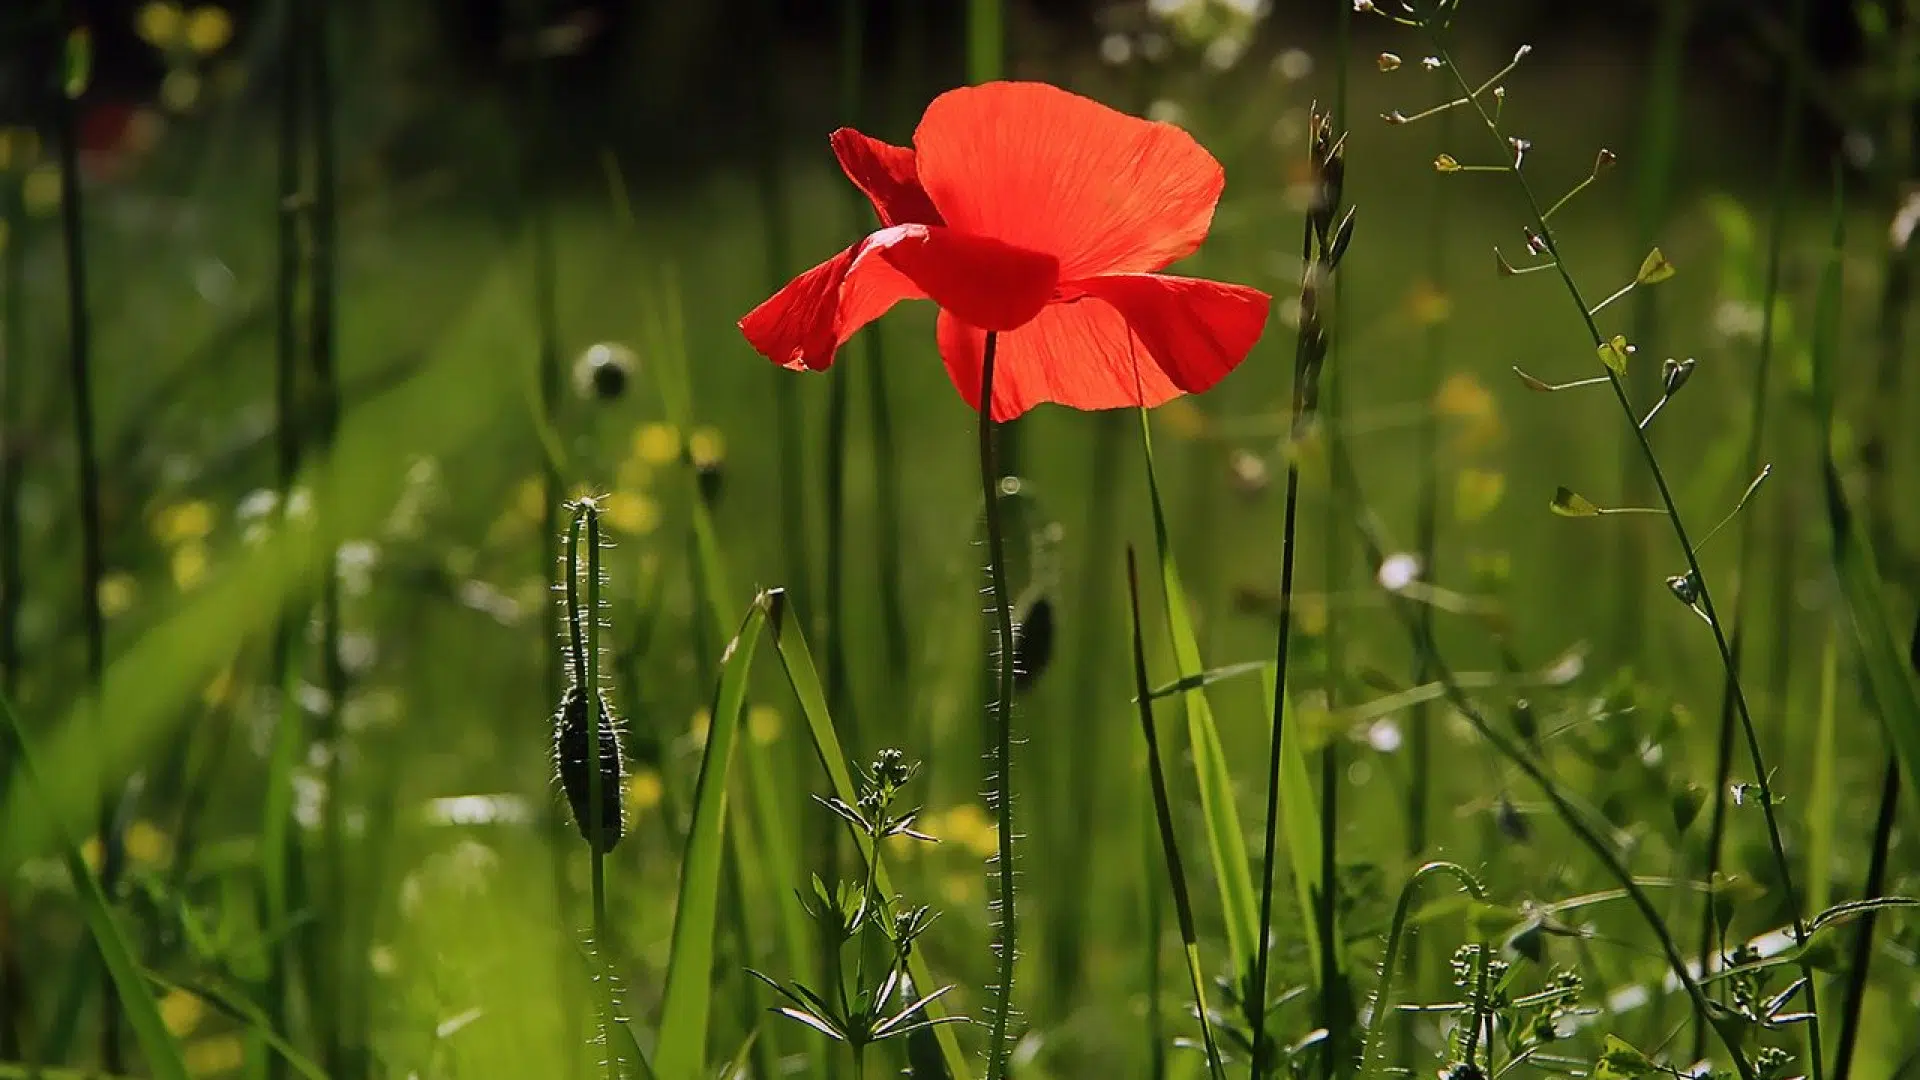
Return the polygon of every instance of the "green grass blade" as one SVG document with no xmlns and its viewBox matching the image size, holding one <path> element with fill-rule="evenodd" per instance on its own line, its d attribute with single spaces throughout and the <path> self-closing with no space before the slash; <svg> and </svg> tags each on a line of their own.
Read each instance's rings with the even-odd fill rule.
<svg viewBox="0 0 1920 1080">
<path fill-rule="evenodd" d="M 1234 808 L 1231 780 L 1218 730 L 1204 692 L 1196 689 L 1182 695 L 1211 859 L 1220 891 L 1231 963 L 1237 978 L 1251 970 L 1257 933 L 1256 899 L 1244 836 Z M 1167 618 L 1180 680 L 1198 678 L 1205 670 L 1188 610 L 1186 592 L 1171 549 L 1155 468 L 1147 413 L 1140 411 L 1141 438 L 1153 518 L 1156 552 Z"/>
<path fill-rule="evenodd" d="M 789 683 L 808 726 L 816 752 L 837 796 L 851 804 L 857 803 L 859 794 L 846 763 L 846 757 L 826 702 L 823 686 L 799 625 L 781 617 L 783 605 L 776 600 L 771 619 L 774 642 Z M 967 1061 L 950 1024 L 940 1023 L 932 1028 L 951 1080 L 972 1080 Z M 863 838 L 855 837 L 863 859 L 875 860 L 875 885 L 882 895 L 895 894 L 886 866 Z M 915 986 L 924 991 L 937 986 L 928 973 L 923 954 L 917 950 L 909 956 L 908 972 Z M 937 1020 L 947 1014 L 937 1001 L 926 1006 L 927 1018 Z"/>
<path fill-rule="evenodd" d="M 1832 894 L 1832 860 L 1835 838 L 1837 795 L 1837 744 L 1836 705 L 1838 674 L 1838 639 L 1829 633 L 1822 648 L 1821 671 L 1811 780 L 1809 785 L 1807 819 L 1808 902 L 1811 910 L 1820 911 L 1830 905 Z"/>
<path fill-rule="evenodd" d="M 707 1027 L 713 987 L 714 936 L 717 923 L 728 781 L 743 714 L 752 659 L 760 635 L 773 609 L 775 594 L 763 593 L 755 600 L 723 658 L 710 715 L 710 728 L 695 789 L 692 824 L 684 851 L 654 1070 L 671 1080 L 704 1076 Z"/>
<path fill-rule="evenodd" d="M 1873 546 L 1863 519 L 1856 513 L 1845 490 L 1834 444 L 1834 380 L 1839 348 L 1844 244 L 1844 204 L 1836 177 L 1832 217 L 1832 246 L 1822 275 L 1816 311 L 1812 359 L 1814 398 L 1823 456 L 1822 470 L 1828 521 L 1833 539 L 1831 553 L 1841 595 L 1840 621 L 1851 641 L 1874 708 L 1878 711 L 1908 789 L 1920 792 L 1920 676 L 1909 668 L 1901 640 L 1894 632 L 1883 600 L 1890 592 L 1878 573 Z M 1908 811 L 1920 819 L 1920 800 L 1908 800 Z"/>
<path fill-rule="evenodd" d="M 1147 764 L 1162 855 L 1174 901 L 1189 978 L 1211 1078 L 1223 1080 L 1225 1075 L 1206 1000 L 1205 981 L 1199 954 L 1198 936 L 1178 843 L 1154 721 L 1141 623 L 1136 563 L 1133 550 L 1129 547 L 1126 560 L 1132 620 L 1132 638 L 1137 707 L 1147 751 Z"/>
<path fill-rule="evenodd" d="M 66 827 L 55 821 L 60 853 L 75 890 L 81 914 L 105 964 L 128 1024 L 132 1027 L 152 1075 L 158 1080 L 188 1080 L 188 1072 L 178 1048 L 164 1024 L 147 982 L 114 921 L 108 899 Z M 21 777 L 41 802 L 45 805 L 47 789 L 34 753 L 9 701 L 0 695 L 0 717 Z"/>
<path fill-rule="evenodd" d="M 713 642 L 727 641 L 731 623 L 731 581 L 708 502 L 700 496 L 698 472 L 688 453 L 683 453 L 678 471 L 690 517 L 697 590 Z M 650 364 L 669 422 L 683 432 L 692 431 L 693 409 L 685 362 L 684 333 L 679 321 L 679 295 L 669 282 L 665 304 L 649 311 L 647 335 L 658 363 Z M 786 788 L 766 758 L 764 749 L 749 738 L 744 747 L 749 780 L 755 785 L 748 802 L 759 835 L 765 839 L 767 857 L 774 873 L 798 876 L 798 862 L 780 818 L 781 807 L 788 805 Z M 780 946 L 797 976 L 810 974 L 808 943 L 811 939 L 807 920 L 792 889 L 775 889 Z"/>
<path fill-rule="evenodd" d="M 1328 884 L 1324 881 L 1323 840 L 1318 804 L 1309 776 L 1302 741 L 1301 726 L 1287 698 L 1282 726 L 1280 800 L 1282 825 L 1286 839 L 1290 869 L 1300 910 L 1300 924 L 1311 956 L 1322 956 L 1321 929 L 1316 914 Z M 1342 985 L 1349 983 L 1345 951 L 1339 947 L 1339 930 L 1335 921 L 1334 981 Z M 1276 674 L 1270 667 L 1261 673 L 1263 691 L 1269 712 L 1276 695 Z M 1317 963 L 1313 968 L 1317 981 L 1321 976 Z"/>
</svg>

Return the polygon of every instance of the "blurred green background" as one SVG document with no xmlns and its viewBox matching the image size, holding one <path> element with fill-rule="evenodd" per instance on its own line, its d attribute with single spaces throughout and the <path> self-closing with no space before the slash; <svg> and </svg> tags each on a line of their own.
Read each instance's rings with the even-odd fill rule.
<svg viewBox="0 0 1920 1080">
<path fill-rule="evenodd" d="M 611 857 L 613 942 L 629 1013 L 652 1024 L 722 638 L 704 613 L 783 585 L 816 654 L 845 672 L 834 719 L 855 762 L 897 745 L 925 764 L 923 827 L 946 842 L 901 856 L 899 882 L 946 913 L 921 945 L 950 1003 L 979 1016 L 992 962 L 982 858 L 992 850 L 982 793 L 983 580 L 974 422 L 933 350 L 932 309 L 909 304 L 849 344 L 831 373 L 783 372 L 753 353 L 735 321 L 788 278 L 870 229 L 825 134 L 844 122 L 904 143 L 931 95 L 985 71 L 1051 82 L 1186 127 L 1226 165 L 1211 240 L 1180 271 L 1259 286 L 1277 297 L 1265 339 L 1219 388 L 1151 418 L 1174 546 L 1208 665 L 1270 658 L 1306 196 L 1305 133 L 1346 69 L 1351 252 L 1340 269 L 1333 423 L 1360 470 L 1368 505 L 1401 550 L 1415 551 L 1423 498 L 1436 505 L 1440 646 L 1460 670 L 1557 673 L 1488 692 L 1496 714 L 1523 692 L 1569 785 L 1627 837 L 1636 872 L 1697 879 L 1711 797 L 1722 678 L 1710 635 L 1664 583 L 1685 567 L 1664 523 L 1652 515 L 1570 520 L 1547 508 L 1557 486 L 1607 506 L 1649 505 L 1643 472 L 1604 390 L 1538 394 L 1512 367 L 1556 383 L 1593 374 L 1592 348 L 1556 277 L 1497 274 L 1493 247 L 1518 263 L 1526 208 L 1508 176 L 1433 170 L 1449 152 L 1465 163 L 1495 160 L 1465 114 L 1389 126 L 1451 93 L 1415 33 L 1360 18 L 1343 46 L 1336 4 L 665 4 L 571 10 L 344 3 L 329 10 L 336 135 L 339 431 L 330 449 L 314 427 L 324 385 L 301 342 L 298 512 L 338 549 L 338 667 L 330 672 L 312 562 L 276 532 L 276 245 L 283 208 L 314 252 L 313 163 L 290 210 L 275 191 L 285 4 L 90 11 L 99 50 L 78 104 L 104 578 L 106 677 L 89 706 L 73 391 L 52 95 L 43 92 L 61 39 L 48 6 L 19 4 L 2 39 L 14 84 L 0 166 L 11 214 L 3 449 L 17 524 L 6 596 L 9 694 L 54 781 L 51 805 L 0 758 L 0 1076 L 14 1061 L 95 1061 L 102 990 L 67 878 L 54 860 L 57 822 L 91 833 L 93 787 L 116 791 L 126 865 L 113 895 L 191 1067 L 200 1075 L 268 1074 L 257 1023 L 208 1005 L 214 991 L 281 1012 L 286 1039 L 339 1075 L 568 1076 L 580 1063 L 584 850 L 549 827 L 554 496 L 605 495 L 614 701 L 627 721 L 631 837 Z M 1702 554 L 1724 612 L 1740 596 L 1749 694 L 1783 796 L 1789 850 L 1833 900 L 1859 896 L 1886 749 L 1842 651 L 1828 687 L 1838 756 L 1822 764 L 1817 745 L 1824 661 L 1835 652 L 1813 426 L 1803 384 L 1832 183 L 1844 180 L 1847 243 L 1840 404 L 1875 527 L 1896 626 L 1914 617 L 1919 404 L 1903 336 L 1917 17 L 1896 1 L 1817 5 L 1821 29 L 1790 29 L 1786 6 L 1658 0 L 1567 12 L 1561 4 L 1465 3 L 1457 51 L 1468 72 L 1489 76 L 1530 41 L 1536 48 L 1504 83 L 1503 124 L 1531 141 L 1524 170 L 1549 200 L 1593 171 L 1596 152 L 1619 161 L 1554 218 L 1561 250 L 1591 301 L 1629 281 L 1657 244 L 1680 272 L 1601 316 L 1639 346 L 1632 380 L 1643 412 L 1658 396 L 1658 363 L 1699 361 L 1650 431 L 1696 539 L 1740 500 L 1751 401 L 1771 395 L 1763 458 L 1774 471 L 1740 516 Z M 1057 641 L 1019 713 L 1022 1076 L 1148 1075 L 1146 953 L 1174 1034 L 1190 1034 L 1130 699 L 1122 546 L 1153 544 L 1134 418 L 1041 408 L 1017 424 L 1016 584 L 1055 605 Z M 1293 696 L 1340 801 L 1337 860 L 1346 937 L 1368 988 L 1393 897 L 1412 868 L 1443 855 L 1483 873 L 1501 933 L 1606 885 L 1534 793 L 1448 713 L 1367 708 L 1419 679 L 1381 593 L 1358 564 L 1347 506 L 1329 506 L 1323 439 L 1305 447 L 1301 594 Z M 803 883 L 824 830 L 804 793 L 826 789 L 786 684 L 767 660 L 755 678 L 735 818 L 744 807 L 786 834 L 728 879 L 715 976 L 714 1061 L 762 1025 L 756 1068 L 818 1052 L 742 968 L 785 973 L 775 900 Z M 1626 986 L 1659 990 L 1646 931 L 1615 903 L 1569 908 L 1555 961 L 1579 967 L 1596 1009 Z M 1909 918 L 1884 923 L 1858 1075 L 1888 1076 L 1919 1048 Z M 1790 165 L 1774 380 L 1755 382 L 1781 87 L 1796 70 L 1808 89 L 1808 126 Z M 1257 679 L 1211 690 L 1250 839 L 1258 835 L 1267 729 Z M 1790 916 L 1752 810 L 1734 807 L 1723 870 L 1746 883 L 1730 927 L 1739 939 Z M 1162 717 L 1207 955 L 1219 960 L 1217 916 L 1182 727 Z M 703 599 L 691 557 L 692 465 L 705 476 L 733 594 Z M 1403 1000 L 1446 1000 L 1445 963 L 1470 932 L 1456 907 L 1435 914 Z M 1661 1044 L 1683 1017 L 1678 1003 L 1602 1015 L 1598 1028 Z M 261 915 L 275 821 L 290 824 L 287 925 Z M 575 385 L 596 344 L 632 358 L 620 394 Z M 1282 919 L 1276 983 L 1301 986 L 1309 968 L 1296 918 Z M 273 683 L 276 620 L 285 616 L 293 710 Z M 1885 892 L 1912 892 L 1912 837 L 1901 835 Z M 1423 847 L 1410 850 L 1416 770 L 1431 776 Z M 1666 888 L 1677 936 L 1691 943 L 1696 896 Z M 1175 677 L 1164 626 L 1148 624 L 1156 681 Z M 1275 1013 L 1289 1042 L 1312 1027 L 1304 997 Z M 1416 1074 L 1440 1058 L 1435 1028 L 1404 1051 Z M 560 361 L 559 396 L 542 406 L 543 351 Z M 676 417 L 660 386 L 690 388 L 691 416 Z M 1432 759 L 1417 765 L 1410 735 L 1428 725 Z"/>
</svg>

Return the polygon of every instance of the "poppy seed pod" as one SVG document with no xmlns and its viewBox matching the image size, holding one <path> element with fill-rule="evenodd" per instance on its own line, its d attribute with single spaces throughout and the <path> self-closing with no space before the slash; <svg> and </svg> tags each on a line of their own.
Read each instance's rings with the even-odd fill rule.
<svg viewBox="0 0 1920 1080">
<path fill-rule="evenodd" d="M 1028 691 L 1044 673 L 1050 662 L 1054 644 L 1054 617 L 1050 599 L 1044 593 L 1032 601 L 1014 625 L 1012 659 L 1014 665 L 1013 683 L 1017 695 Z"/>
<path fill-rule="evenodd" d="M 587 761 L 590 753 L 587 697 L 577 683 L 568 687 L 555 714 L 553 755 L 556 772 L 580 833 L 590 846 L 595 842 L 591 804 L 592 793 Z M 625 777 L 625 763 L 621 746 L 619 721 L 602 694 L 599 703 L 599 821 L 603 854 L 615 847 L 623 836 L 624 824 L 622 793 Z"/>
</svg>

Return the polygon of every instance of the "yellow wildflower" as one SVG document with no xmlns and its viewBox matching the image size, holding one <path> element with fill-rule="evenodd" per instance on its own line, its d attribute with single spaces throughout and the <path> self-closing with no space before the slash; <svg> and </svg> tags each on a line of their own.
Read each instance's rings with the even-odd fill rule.
<svg viewBox="0 0 1920 1080">
<path fill-rule="evenodd" d="M 1188 439 L 1203 435 L 1207 428 L 1207 417 L 1203 410 L 1189 398 L 1181 397 L 1168 402 L 1156 410 L 1157 418 L 1162 421 L 1170 434 L 1175 438 Z"/>
<path fill-rule="evenodd" d="M 189 1034 L 197 1028 L 205 1016 L 206 1008 L 204 1001 L 198 996 L 185 990 L 176 989 L 166 994 L 157 1005 L 167 1031 L 177 1038 Z"/>
<path fill-rule="evenodd" d="M 211 5 L 202 5 L 194 8 L 187 18 L 185 29 L 185 39 L 188 46 L 193 52 L 201 56 L 209 56 L 219 51 L 229 43 L 233 34 L 233 26 L 231 18 L 225 10 Z"/>
<path fill-rule="evenodd" d="M 778 740 L 783 727 L 783 718 L 776 708 L 766 705 L 754 705 L 749 708 L 747 714 L 747 727 L 751 738 L 756 745 L 768 745 Z"/>
<path fill-rule="evenodd" d="M 178 5 L 167 0 L 154 0 L 141 6 L 136 15 L 136 31 L 139 37 L 150 45 L 158 49 L 169 49 L 180 37 L 184 20 L 183 13 Z"/>
<path fill-rule="evenodd" d="M 103 617 L 112 618 L 125 614 L 133 605 L 137 591 L 137 581 L 129 574 L 122 571 L 113 571 L 103 576 L 98 585 L 98 601 Z"/>
<path fill-rule="evenodd" d="M 650 422 L 640 426 L 634 435 L 633 454 L 642 461 L 652 465 L 666 464 L 679 456 L 681 443 L 679 431 L 673 425 L 660 422 Z"/>
<path fill-rule="evenodd" d="M 246 1058 L 245 1044 L 236 1035 L 219 1035 L 189 1042 L 183 1049 L 182 1056 L 188 1072 L 197 1077 L 218 1075 L 236 1071 L 244 1066 Z"/>
<path fill-rule="evenodd" d="M 60 169 L 56 166 L 49 164 L 33 168 L 25 177 L 22 183 L 22 203 L 29 216 L 46 216 L 54 212 L 60 205 L 62 197 Z"/>
<path fill-rule="evenodd" d="M 646 495 L 631 490 L 620 490 L 602 500 L 602 510 L 608 523 L 615 529 L 630 535 L 641 536 L 650 533 L 657 527 L 659 520 L 659 510 L 654 501 Z"/>
<path fill-rule="evenodd" d="M 725 451 L 724 438 L 718 430 L 710 427 L 702 427 L 693 432 L 689 440 L 689 455 L 696 466 L 705 467 L 720 463 L 724 459 Z"/>
<path fill-rule="evenodd" d="M 155 516 L 153 528 L 157 539 L 170 545 L 192 540 L 202 540 L 211 533 L 214 525 L 214 513 L 210 504 L 203 500 L 191 500 L 162 508 Z"/>
<path fill-rule="evenodd" d="M 626 783 L 626 805 L 631 816 L 638 816 L 657 808 L 663 798 L 663 783 L 658 773 L 651 769 L 643 768 L 635 770 Z"/>
<path fill-rule="evenodd" d="M 170 565 L 173 578 L 177 587 L 183 591 L 190 590 L 204 580 L 207 575 L 210 561 L 206 545 L 198 540 L 183 545 L 174 551 Z"/>
<path fill-rule="evenodd" d="M 171 841 L 167 834 L 147 820 L 138 820 L 129 825 L 122 838 L 123 848 L 129 860 L 136 864 L 153 867 L 165 864 L 171 852 Z"/>
</svg>

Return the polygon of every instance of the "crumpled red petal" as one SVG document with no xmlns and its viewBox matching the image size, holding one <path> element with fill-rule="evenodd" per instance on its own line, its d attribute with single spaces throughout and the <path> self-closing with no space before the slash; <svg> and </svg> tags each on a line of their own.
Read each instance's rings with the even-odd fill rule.
<svg viewBox="0 0 1920 1080">
<path fill-rule="evenodd" d="M 1044 307 L 1056 287 L 1058 264 L 1052 256 L 1023 250 L 984 237 L 970 236 L 937 226 L 906 224 L 881 230 L 799 276 L 740 320 L 739 327 L 756 351 L 788 368 L 822 370 L 831 365 L 836 349 L 855 332 L 904 299 L 928 298 L 974 325 L 1008 331 L 1029 321 Z"/>
<path fill-rule="evenodd" d="M 1011 420 L 1044 401 L 1084 410 L 1138 406 L 1153 407 L 1186 393 L 1207 389 L 1244 360 L 1263 330 L 1271 298 L 1255 289 L 1201 280 L 1153 275 L 1127 275 L 1073 283 L 1065 288 L 1077 298 L 1049 305 L 1038 317 L 1016 330 L 1000 334 L 997 346 L 992 416 L 997 421 Z M 942 311 L 937 329 L 940 352 L 956 388 L 972 408 L 978 409 L 986 332 Z"/>
<path fill-rule="evenodd" d="M 1193 252 L 1205 237 L 1225 179 L 1220 164 L 1182 129 L 1130 116 L 1049 85 L 1003 81 L 949 91 L 932 101 L 913 136 L 919 182 L 950 227 L 1058 256 L 1063 279 L 1157 270 Z"/>
<path fill-rule="evenodd" d="M 849 126 L 832 132 L 830 143 L 845 174 L 869 198 L 884 226 L 912 223 L 939 225 L 945 223 L 917 178 L 914 150 L 871 138 Z"/>
</svg>

